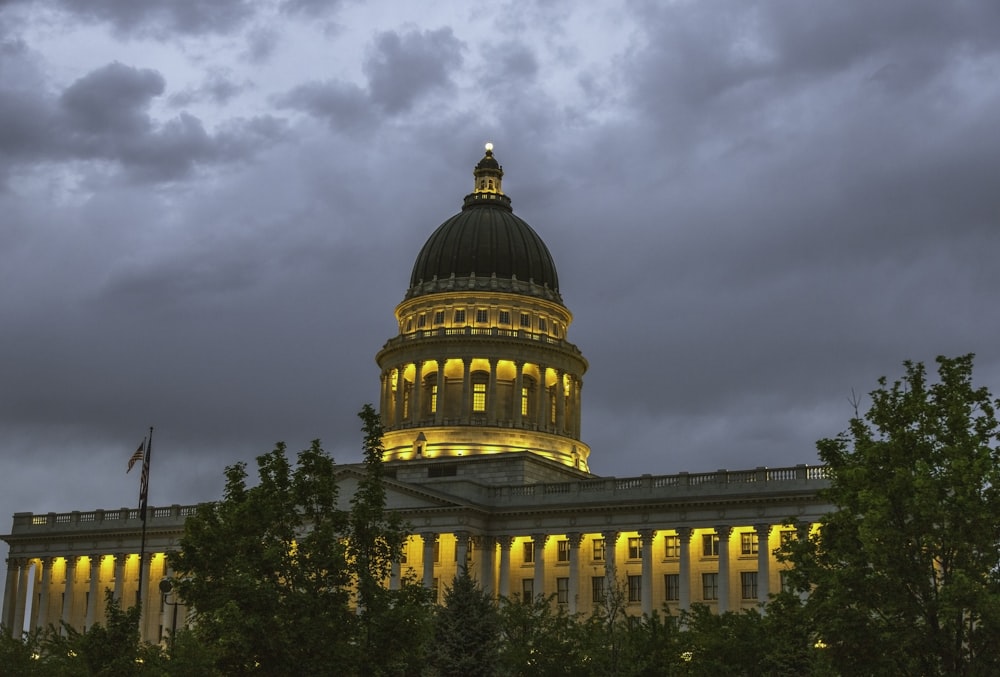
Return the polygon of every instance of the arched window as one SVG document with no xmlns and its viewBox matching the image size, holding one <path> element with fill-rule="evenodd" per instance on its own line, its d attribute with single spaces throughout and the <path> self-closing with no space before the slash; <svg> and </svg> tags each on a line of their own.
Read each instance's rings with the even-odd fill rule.
<svg viewBox="0 0 1000 677">
<path fill-rule="evenodd" d="M 536 384 L 534 379 L 530 377 L 523 377 L 522 381 L 520 409 L 522 417 L 531 417 L 531 412 L 535 412 L 535 393 Z"/>
<path fill-rule="evenodd" d="M 487 388 L 489 377 L 488 373 L 483 371 L 472 372 L 471 378 L 472 384 L 472 413 L 484 413 L 487 409 Z"/>
<path fill-rule="evenodd" d="M 437 373 L 432 373 L 423 378 L 422 408 L 424 409 L 423 415 L 428 416 L 436 414 L 438 406 L 438 400 L 439 390 Z"/>
</svg>

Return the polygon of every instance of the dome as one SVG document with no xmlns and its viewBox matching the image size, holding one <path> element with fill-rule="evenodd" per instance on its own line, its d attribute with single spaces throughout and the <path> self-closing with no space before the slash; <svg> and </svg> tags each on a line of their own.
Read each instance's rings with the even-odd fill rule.
<svg viewBox="0 0 1000 677">
<path fill-rule="evenodd" d="M 558 297 L 558 277 L 551 254 L 539 235 L 523 220 L 512 213 L 510 198 L 501 191 L 502 168 L 493 156 L 492 147 L 488 145 L 485 157 L 477 165 L 474 172 L 476 179 L 474 192 L 466 196 L 462 211 L 443 222 L 427 240 L 417 257 L 410 279 L 411 292 L 434 280 L 464 279 L 513 281 L 530 284 L 533 289 L 544 289 Z"/>
</svg>

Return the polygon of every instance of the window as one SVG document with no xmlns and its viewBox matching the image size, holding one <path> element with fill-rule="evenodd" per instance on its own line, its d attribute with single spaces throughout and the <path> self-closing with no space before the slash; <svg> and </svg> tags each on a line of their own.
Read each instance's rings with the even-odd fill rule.
<svg viewBox="0 0 1000 677">
<path fill-rule="evenodd" d="M 538 318 L 538 330 L 541 332 L 547 332 L 547 322 L 545 318 Z"/>
<path fill-rule="evenodd" d="M 534 541 L 524 541 L 523 544 L 523 563 L 529 564 L 534 562 Z"/>
<path fill-rule="evenodd" d="M 568 540 L 559 540 L 557 543 L 557 562 L 569 562 L 570 549 Z"/>
<path fill-rule="evenodd" d="M 758 535 L 754 532 L 743 532 L 740 534 L 741 538 L 741 555 L 756 555 L 758 552 Z"/>
<path fill-rule="evenodd" d="M 408 332 L 412 331 L 413 327 L 413 323 L 412 318 L 408 318 L 406 324 L 406 331 Z"/>
<path fill-rule="evenodd" d="M 434 325 L 444 324 L 444 311 L 436 311 L 434 315 Z"/>
<path fill-rule="evenodd" d="M 557 587 L 557 603 L 562 604 L 568 604 L 569 590 L 569 579 L 564 577 L 560 577 L 556 579 Z"/>
<path fill-rule="evenodd" d="M 529 603 L 533 601 L 534 597 L 533 578 L 524 578 L 522 581 L 522 601 L 525 603 Z"/>
<path fill-rule="evenodd" d="M 509 325 L 511 322 L 510 311 L 505 311 L 501 310 L 499 313 L 499 323 Z"/>
<path fill-rule="evenodd" d="M 718 573 L 704 573 L 702 576 L 702 586 L 703 588 L 702 599 L 706 601 L 717 600 L 718 598 Z"/>
<path fill-rule="evenodd" d="M 703 550 L 703 556 L 708 557 L 717 557 L 719 553 L 719 538 L 717 534 L 705 534 L 702 536 Z"/>
<path fill-rule="evenodd" d="M 404 543 L 400 552 L 400 556 L 399 560 L 400 564 L 407 564 L 407 558 L 408 544 Z"/>
<path fill-rule="evenodd" d="M 433 561 L 435 564 L 440 562 L 440 540 L 435 539 L 433 546 Z M 434 587 L 436 588 L 436 582 Z"/>
<path fill-rule="evenodd" d="M 779 572 L 781 592 L 790 592 L 794 593 L 795 591 L 792 586 L 789 574 L 790 574 L 790 570 L 783 570 Z"/>
<path fill-rule="evenodd" d="M 667 535 L 664 537 L 665 551 L 665 557 L 671 559 L 680 557 L 680 540 L 678 535 Z"/>
<path fill-rule="evenodd" d="M 529 389 L 527 386 L 523 386 L 521 392 L 521 416 L 527 416 L 529 411 Z"/>
<path fill-rule="evenodd" d="M 454 324 L 461 324 L 465 323 L 466 319 L 466 313 L 465 309 L 457 309 L 454 313 Z"/>
<path fill-rule="evenodd" d="M 476 309 L 476 323 L 488 323 L 488 309 Z"/>
<path fill-rule="evenodd" d="M 642 555 L 642 547 L 641 538 L 635 537 L 630 537 L 628 540 L 628 559 L 641 559 Z"/>
<path fill-rule="evenodd" d="M 438 384 L 434 384 L 430 386 L 430 413 L 433 414 L 437 412 Z"/>
<path fill-rule="evenodd" d="M 796 530 L 792 529 L 785 529 L 780 531 L 780 543 L 782 547 L 786 546 L 790 543 L 797 539 L 797 535 Z"/>
<path fill-rule="evenodd" d="M 605 557 L 605 539 L 601 538 L 593 538 L 593 561 L 604 561 Z"/>
<path fill-rule="evenodd" d="M 486 391 L 487 383 L 473 383 L 473 412 L 485 412 L 486 408 Z"/>
<path fill-rule="evenodd" d="M 530 329 L 531 325 L 531 316 L 527 313 L 520 313 L 520 325 L 522 328 L 526 328 Z"/>
<path fill-rule="evenodd" d="M 752 571 L 750 572 L 741 572 L 741 598 L 745 600 L 753 600 L 757 599 L 758 588 L 757 581 L 757 571 Z"/>
<path fill-rule="evenodd" d="M 605 577 L 601 576 L 592 577 L 592 599 L 594 604 L 603 604 L 605 597 Z"/>
<path fill-rule="evenodd" d="M 627 580 L 628 586 L 628 602 L 633 603 L 641 602 L 642 590 L 642 579 L 641 575 L 629 575 Z"/>
<path fill-rule="evenodd" d="M 665 601 L 678 601 L 680 597 L 680 579 L 679 574 L 664 574 L 665 594 Z"/>
<path fill-rule="evenodd" d="M 424 328 L 426 325 L 426 321 L 427 319 L 425 314 L 422 314 L 418 316 L 418 320 L 417 324 L 418 328 Z"/>
</svg>

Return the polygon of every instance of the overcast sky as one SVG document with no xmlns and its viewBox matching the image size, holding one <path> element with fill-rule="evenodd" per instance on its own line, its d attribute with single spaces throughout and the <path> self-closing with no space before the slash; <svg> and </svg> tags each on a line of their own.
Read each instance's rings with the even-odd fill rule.
<svg viewBox="0 0 1000 677">
<path fill-rule="evenodd" d="M 493 141 L 515 211 L 541 234 L 556 260 L 564 301 L 576 317 L 568 336 L 591 362 L 584 384 L 583 432 L 597 474 L 623 476 L 816 463 L 815 441 L 846 428 L 852 392 L 868 393 L 881 375 L 899 377 L 902 362 L 975 352 L 977 383 L 1000 392 L 1000 233 L 1000 3 L 881 0 L 877 2 L 568 2 L 434 3 L 340 0 L 5 0 L 0 12 L 0 520 L 17 511 L 68 511 L 136 505 L 139 472 L 125 476 L 126 461 L 151 426 L 156 426 L 150 504 L 190 503 L 219 497 L 224 466 L 269 451 L 279 439 L 296 451 L 318 436 L 340 463 L 360 460 L 359 408 L 378 399 L 377 349 L 397 332 L 392 311 L 403 296 L 418 249 L 434 229 L 460 208 L 485 141 Z"/>
</svg>

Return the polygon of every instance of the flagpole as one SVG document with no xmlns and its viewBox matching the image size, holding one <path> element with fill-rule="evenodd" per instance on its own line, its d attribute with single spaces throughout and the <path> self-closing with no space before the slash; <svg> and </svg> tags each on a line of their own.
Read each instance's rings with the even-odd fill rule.
<svg viewBox="0 0 1000 677">
<path fill-rule="evenodd" d="M 142 470 L 139 511 L 142 522 L 138 574 L 137 605 L 139 609 L 139 628 L 141 637 L 143 610 L 143 599 L 142 595 L 143 589 L 146 536 L 146 513 L 148 497 L 149 473 L 153 432 L 152 425 L 149 430 L 149 435 Z"/>
</svg>

